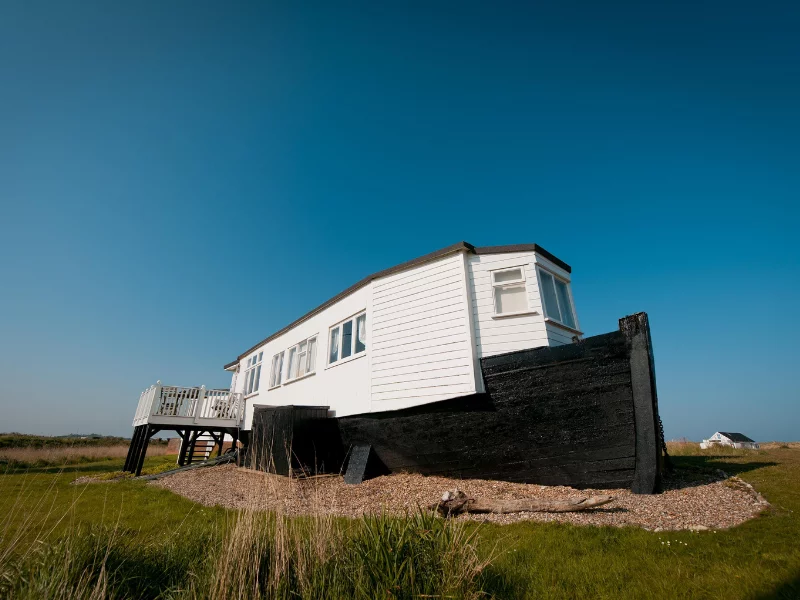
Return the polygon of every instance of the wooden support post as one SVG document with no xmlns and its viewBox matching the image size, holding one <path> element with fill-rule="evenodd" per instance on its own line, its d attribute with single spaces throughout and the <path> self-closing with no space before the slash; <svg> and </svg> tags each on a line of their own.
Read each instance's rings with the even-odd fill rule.
<svg viewBox="0 0 800 600">
<path fill-rule="evenodd" d="M 135 476 L 139 476 L 141 473 L 150 437 L 155 430 L 151 431 L 151 427 L 149 424 L 144 426 L 144 433 L 136 466 L 135 472 Z"/>
<path fill-rule="evenodd" d="M 635 431 L 635 467 L 633 483 L 631 489 L 634 493 L 651 494 L 659 491 L 661 482 L 662 460 L 654 362 L 648 317 L 646 313 L 639 313 L 620 319 L 620 329 L 627 339 L 631 372 L 631 382 L 633 398 Z"/>
<path fill-rule="evenodd" d="M 178 465 L 182 467 L 185 465 L 188 446 L 190 442 L 191 431 L 187 430 L 184 430 L 184 434 L 181 435 L 182 441 L 179 453 L 178 461 Z"/>
<path fill-rule="evenodd" d="M 191 465 L 194 459 L 194 455 L 196 443 L 198 438 L 203 432 L 198 430 L 192 433 L 191 439 L 189 447 L 188 459 L 188 463 Z"/>
<path fill-rule="evenodd" d="M 222 454 L 225 435 L 225 433 L 221 432 L 218 443 L 219 446 L 217 454 L 217 457 L 220 457 Z"/>
<path fill-rule="evenodd" d="M 126 472 L 132 471 L 135 460 L 134 457 L 137 457 L 137 446 L 142 429 L 142 426 L 135 426 L 127 454 L 123 469 Z"/>
<path fill-rule="evenodd" d="M 238 442 L 239 432 L 238 428 L 231 431 L 232 439 L 232 448 L 236 450 L 237 452 L 236 462 L 237 466 L 241 466 L 241 456 L 238 450 Z"/>
</svg>

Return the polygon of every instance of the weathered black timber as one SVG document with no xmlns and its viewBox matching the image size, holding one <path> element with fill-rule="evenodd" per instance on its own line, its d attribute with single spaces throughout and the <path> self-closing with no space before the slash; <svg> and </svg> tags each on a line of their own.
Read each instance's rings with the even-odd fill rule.
<svg viewBox="0 0 800 600">
<path fill-rule="evenodd" d="M 376 455 L 370 444 L 357 444 L 352 447 L 347 463 L 347 467 L 344 476 L 344 482 L 351 485 L 358 484 L 366 480 L 380 475 L 387 474 L 389 471 Z"/>
<path fill-rule="evenodd" d="M 277 407 L 255 406 L 254 411 L 251 438 L 251 449 L 248 455 L 248 464 L 253 468 L 288 476 L 291 471 L 312 474 L 339 469 L 342 461 L 341 444 L 338 438 L 335 420 L 327 419 L 328 407 L 298 406 L 283 406 Z"/>
<path fill-rule="evenodd" d="M 539 348 L 483 358 L 481 364 L 486 393 L 437 402 L 406 409 L 308 421 L 303 438 L 319 447 L 329 443 L 345 452 L 359 446 L 370 445 L 377 464 L 391 472 L 405 471 L 465 478 L 479 478 L 580 487 L 630 487 L 637 493 L 652 493 L 658 490 L 661 454 L 657 433 L 658 413 L 651 339 L 646 314 L 640 313 L 620 320 L 620 331 L 591 337 L 571 345 Z M 319 427 L 335 423 L 337 431 L 318 436 Z M 298 436 L 294 424 L 287 424 L 284 439 Z M 253 434 L 268 427 L 254 417 Z M 336 472 L 336 460 L 330 460 L 327 472 Z"/>
<path fill-rule="evenodd" d="M 663 469 L 662 442 L 660 435 L 654 360 L 648 317 L 644 312 L 620 320 L 620 328 L 628 341 L 631 372 L 631 382 L 634 404 L 636 439 L 636 462 L 634 479 L 631 490 L 635 493 L 651 493 L 660 487 L 661 473 Z"/>
</svg>

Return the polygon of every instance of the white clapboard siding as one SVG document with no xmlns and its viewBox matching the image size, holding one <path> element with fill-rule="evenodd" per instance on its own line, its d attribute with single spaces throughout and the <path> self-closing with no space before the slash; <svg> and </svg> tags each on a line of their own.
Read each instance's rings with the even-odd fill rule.
<svg viewBox="0 0 800 600">
<path fill-rule="evenodd" d="M 576 335 L 575 333 L 558 326 L 550 322 L 546 322 L 547 333 L 549 342 L 549 345 L 554 346 L 569 344 L 573 343 L 572 337 Z"/>
<path fill-rule="evenodd" d="M 466 276 L 462 253 L 455 254 L 374 281 L 372 288 L 370 351 L 370 382 L 372 411 L 397 409 L 465 395 L 475 391 L 474 359 L 466 297 Z"/>
<path fill-rule="evenodd" d="M 474 337 L 478 357 L 482 357 L 531 348 L 550 345 L 548 330 L 545 326 L 535 267 L 535 254 L 531 252 L 482 255 L 470 255 L 467 260 L 472 314 L 474 326 Z M 524 268 L 529 309 L 535 314 L 530 314 L 499 318 L 494 318 L 493 296 L 491 271 L 519 266 Z"/>
</svg>

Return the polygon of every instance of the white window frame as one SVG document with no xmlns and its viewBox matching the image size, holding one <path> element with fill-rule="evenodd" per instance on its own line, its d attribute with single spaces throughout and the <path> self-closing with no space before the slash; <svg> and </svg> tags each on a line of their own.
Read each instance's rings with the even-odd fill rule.
<svg viewBox="0 0 800 600">
<path fill-rule="evenodd" d="M 550 322 L 569 331 L 582 335 L 582 331 L 580 329 L 571 288 L 571 282 L 567 279 L 550 270 L 537 265 L 542 311 L 546 322 Z M 541 273 L 543 272 L 553 277 L 555 286 L 555 281 L 559 281 L 565 284 L 571 312 L 574 324 L 574 327 L 560 321 L 562 313 L 561 302 L 558 296 L 557 289 L 554 289 L 557 305 L 559 312 L 559 318 L 557 319 L 548 315 L 545 300 L 543 279 Z"/>
<path fill-rule="evenodd" d="M 244 388 L 243 386 L 244 397 L 248 397 L 253 396 L 259 393 L 260 385 L 260 379 L 263 356 L 263 351 L 258 351 L 248 358 L 246 365 L 245 371 Z"/>
<path fill-rule="evenodd" d="M 280 387 L 283 382 L 283 369 L 284 365 L 285 351 L 281 351 L 273 355 L 271 360 L 269 384 L 268 390 L 274 389 Z M 277 372 L 275 368 L 276 362 L 278 367 Z"/>
<path fill-rule="evenodd" d="M 518 266 L 506 267 L 490 271 L 490 275 L 492 288 L 492 317 L 497 319 L 525 315 L 536 314 L 536 310 L 531 310 L 525 271 L 527 265 L 516 265 Z M 498 289 L 510 288 L 511 287 L 523 287 L 525 294 L 525 300 L 527 308 L 520 311 L 501 313 L 497 313 L 497 304 L 496 293 Z M 519 270 L 521 274 L 521 278 L 509 281 L 497 282 L 495 280 L 496 274 L 512 271 Z"/>
<path fill-rule="evenodd" d="M 366 310 L 362 310 L 330 327 L 325 353 L 326 363 L 326 368 L 331 368 L 351 361 L 366 355 L 369 344 L 369 322 L 366 323 L 365 340 L 363 340 L 365 348 L 357 352 L 356 346 L 358 323 L 359 318 L 363 316 L 366 320 Z M 351 349 L 351 353 L 348 357 L 342 358 L 342 349 L 344 337 L 343 332 L 343 325 L 352 321 Z M 337 352 L 337 359 L 331 363 L 330 358 L 332 337 L 335 330 L 339 330 Z"/>
<path fill-rule="evenodd" d="M 283 385 L 306 378 L 315 374 L 317 365 L 317 356 L 319 352 L 318 334 L 314 334 L 292 346 L 286 350 L 286 372 Z M 291 369 L 292 366 L 290 358 L 293 350 L 303 358 L 298 360 L 298 365 L 302 359 L 305 361 L 305 369 L 303 373 L 293 376 Z M 308 352 L 308 344 L 313 341 L 315 346 L 313 354 Z M 301 356 L 299 352 L 299 346 L 306 343 L 306 349 Z M 311 361 L 313 355 L 313 370 L 309 370 L 309 364 Z"/>
</svg>

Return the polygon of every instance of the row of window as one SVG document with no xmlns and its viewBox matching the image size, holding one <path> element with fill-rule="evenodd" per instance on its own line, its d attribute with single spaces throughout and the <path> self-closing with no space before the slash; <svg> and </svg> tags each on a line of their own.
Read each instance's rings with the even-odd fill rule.
<svg viewBox="0 0 800 600">
<path fill-rule="evenodd" d="M 507 316 L 529 312 L 529 308 L 524 270 L 522 266 L 492 272 L 493 298 L 495 316 Z M 542 269 L 538 269 L 541 285 L 541 293 L 546 317 L 574 329 L 576 325 L 572 303 L 567 283 L 549 272 Z"/>
<path fill-rule="evenodd" d="M 269 389 L 315 372 L 317 348 L 317 336 L 315 335 L 273 356 L 270 370 Z M 492 271 L 493 300 L 495 316 L 508 316 L 530 312 L 529 308 L 524 267 L 520 267 Z M 329 365 L 342 361 L 366 351 L 366 313 L 361 313 L 330 328 L 327 359 Z M 574 329 L 576 322 L 568 284 L 548 271 L 538 269 L 541 285 L 541 294 L 546 317 Z M 258 391 L 263 353 L 259 352 L 247 360 L 245 374 L 245 393 L 249 395 Z"/>
<path fill-rule="evenodd" d="M 286 350 L 273 355 L 270 369 L 269 388 L 277 387 L 283 383 L 297 379 L 315 372 L 317 349 L 317 336 L 314 335 Z M 329 333 L 329 343 L 328 364 L 333 364 L 366 351 L 366 314 L 362 313 L 332 327 Z M 249 395 L 258 391 L 263 351 L 247 360 L 245 372 L 245 394 Z"/>
</svg>

